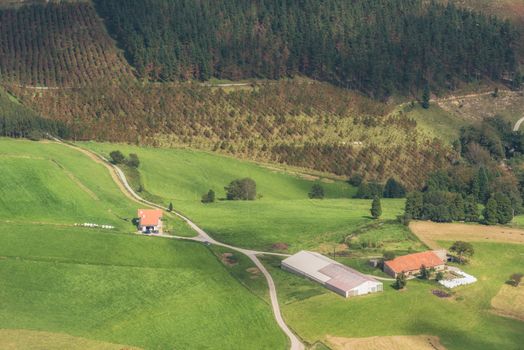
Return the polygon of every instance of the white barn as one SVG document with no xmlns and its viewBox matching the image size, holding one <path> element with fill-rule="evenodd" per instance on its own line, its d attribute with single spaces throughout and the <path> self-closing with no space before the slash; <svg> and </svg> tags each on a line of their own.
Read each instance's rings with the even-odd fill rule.
<svg viewBox="0 0 524 350">
<path fill-rule="evenodd" d="M 383 291 L 383 284 L 375 279 L 337 262 L 318 253 L 307 251 L 300 251 L 300 252 L 283 260 L 281 264 L 282 269 L 304 276 L 321 284 L 327 288 L 347 298 L 348 297 L 361 295 Z"/>
</svg>

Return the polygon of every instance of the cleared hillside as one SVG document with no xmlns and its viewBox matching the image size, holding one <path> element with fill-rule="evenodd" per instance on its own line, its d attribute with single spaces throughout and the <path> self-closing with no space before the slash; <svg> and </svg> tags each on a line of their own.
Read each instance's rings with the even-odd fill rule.
<svg viewBox="0 0 524 350">
<path fill-rule="evenodd" d="M 80 90 L 50 90 L 35 94 L 29 89 L 11 89 L 26 103 L 50 118 L 59 118 L 72 129 L 72 138 L 120 141 L 157 146 L 178 146 L 183 145 L 230 154 L 239 157 L 289 164 L 347 176 L 358 172 L 370 179 L 384 180 L 393 175 L 411 187 L 417 186 L 425 174 L 447 164 L 450 150 L 439 142 L 419 132 L 414 121 L 401 114 L 389 115 L 389 107 L 352 92 L 323 83 L 307 81 L 284 81 L 228 92 L 206 86 L 177 84 L 173 85 L 139 84 L 101 85 Z"/>
</svg>

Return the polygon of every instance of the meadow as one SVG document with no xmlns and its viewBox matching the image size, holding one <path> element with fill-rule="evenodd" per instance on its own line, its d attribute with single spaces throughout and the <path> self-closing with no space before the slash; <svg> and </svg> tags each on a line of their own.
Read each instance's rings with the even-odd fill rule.
<svg viewBox="0 0 524 350">
<path fill-rule="evenodd" d="M 240 345 L 247 349 L 284 349 L 288 342 L 275 323 L 269 305 L 238 283 L 205 246 L 195 243 L 135 235 L 131 220 L 141 205 L 130 200 L 118 189 L 106 168 L 78 151 L 57 143 L 0 139 L 0 157 L 3 161 L 0 176 L 0 221 L 3 227 L 0 236 L 0 328 L 5 330 L 0 345 L 11 344 L 9 338 L 14 333 L 24 348 L 37 348 L 45 343 L 47 348 L 61 348 L 70 336 L 90 346 L 113 348 L 112 344 L 149 349 L 182 348 L 234 348 Z M 77 227 L 78 221 L 115 225 L 113 230 Z M 177 233 L 192 233 L 184 223 L 171 218 L 170 223 Z"/>
<path fill-rule="evenodd" d="M 171 201 L 176 209 L 187 215 L 215 238 L 223 242 L 249 248 L 273 250 L 276 244 L 286 244 L 291 252 L 299 250 L 316 248 L 324 243 L 342 241 L 350 232 L 373 221 L 369 212 L 371 200 L 352 199 L 356 189 L 343 181 L 320 175 L 289 173 L 278 168 L 269 168 L 264 165 L 200 151 L 185 149 L 160 149 L 114 144 L 88 142 L 81 145 L 107 156 L 112 150 L 118 149 L 126 154 L 137 153 L 141 162 L 139 172 L 143 188 L 156 199 L 162 201 L 166 205 Z M 258 197 L 255 201 L 225 201 L 225 188 L 233 179 L 249 177 L 256 181 Z M 402 213 L 404 203 L 402 199 L 382 199 L 383 219 L 392 220 Z M 308 193 L 315 181 L 320 181 L 325 190 L 326 197 L 322 200 L 312 200 L 308 198 Z M 200 203 L 201 196 L 212 188 L 216 193 L 218 201 L 211 204 Z"/>
<path fill-rule="evenodd" d="M 308 342 L 326 341 L 328 336 L 352 338 L 359 337 L 405 335 L 434 335 L 439 337 L 442 344 L 448 349 L 519 349 L 524 340 L 523 330 L 524 324 L 520 321 L 495 315 L 491 308 L 491 300 L 504 285 L 506 280 L 511 273 L 524 270 L 524 246 L 515 244 L 474 243 L 476 253 L 470 265 L 463 266 L 464 270 L 478 278 L 478 283 L 452 290 L 452 298 L 438 298 L 430 292 L 435 289 L 443 289 L 435 283 L 417 280 L 409 281 L 406 290 L 400 292 L 393 289 L 388 282 L 384 282 L 384 292 L 377 294 L 351 299 L 344 299 L 312 282 L 281 270 L 279 266 L 280 259 L 272 257 L 264 260 L 276 282 L 285 318 L 289 325 Z M 441 242 L 442 247 L 448 247 L 451 242 Z"/>
</svg>

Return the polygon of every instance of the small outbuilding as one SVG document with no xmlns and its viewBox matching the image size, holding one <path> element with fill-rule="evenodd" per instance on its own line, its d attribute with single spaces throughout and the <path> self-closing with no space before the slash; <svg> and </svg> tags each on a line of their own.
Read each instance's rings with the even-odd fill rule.
<svg viewBox="0 0 524 350">
<path fill-rule="evenodd" d="M 327 288 L 347 298 L 348 297 L 361 295 L 383 291 L 383 284 L 375 279 L 346 266 L 318 253 L 307 251 L 302 251 L 283 260 L 281 264 L 282 269 L 306 277 L 323 285 Z"/>
<path fill-rule="evenodd" d="M 428 251 L 424 252 L 421 252 L 398 257 L 392 260 L 386 261 L 384 263 L 384 272 L 395 278 L 400 274 L 403 273 L 407 276 L 413 276 L 419 274 L 422 266 L 429 269 L 433 268 L 437 271 L 445 269 L 445 254 L 440 251 Z"/>
<path fill-rule="evenodd" d="M 163 214 L 162 210 L 158 209 L 138 209 L 138 228 L 140 232 L 145 233 L 162 233 L 163 229 L 163 224 L 162 220 Z"/>
</svg>

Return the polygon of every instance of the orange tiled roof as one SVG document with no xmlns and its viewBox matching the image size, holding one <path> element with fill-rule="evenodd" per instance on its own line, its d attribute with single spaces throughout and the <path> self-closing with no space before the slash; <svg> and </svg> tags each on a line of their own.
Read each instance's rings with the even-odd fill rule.
<svg viewBox="0 0 524 350">
<path fill-rule="evenodd" d="M 138 212 L 138 216 L 140 220 L 140 225 L 143 226 L 155 226 L 159 224 L 159 222 L 163 215 L 162 210 L 158 209 L 139 209 Z"/>
<path fill-rule="evenodd" d="M 409 271 L 418 270 L 423 265 L 428 268 L 435 267 L 444 264 L 444 261 L 440 258 L 432 251 L 428 251 L 424 252 L 418 253 L 398 257 L 392 260 L 384 262 L 388 267 L 396 273 L 400 273 L 404 271 Z"/>
</svg>

